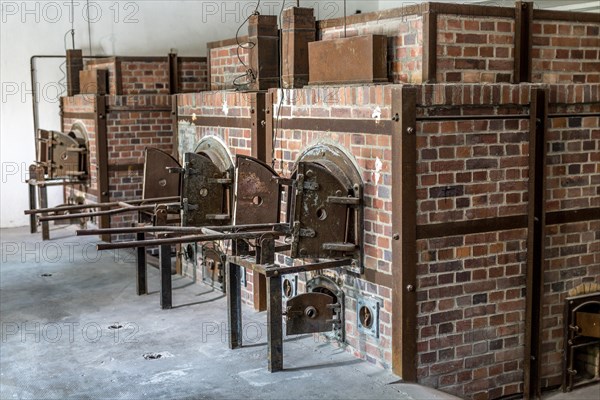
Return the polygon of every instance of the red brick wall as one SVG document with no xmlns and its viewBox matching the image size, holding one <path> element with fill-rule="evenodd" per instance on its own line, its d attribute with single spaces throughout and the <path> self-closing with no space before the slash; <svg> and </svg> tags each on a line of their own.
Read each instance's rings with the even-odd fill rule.
<svg viewBox="0 0 600 400">
<path fill-rule="evenodd" d="M 210 60 L 210 90 L 223 90 L 235 88 L 234 83 L 235 78 L 245 73 L 246 69 L 240 61 L 238 57 L 238 52 L 243 61 L 249 68 L 250 64 L 250 49 L 240 48 L 236 43 L 228 45 L 214 48 L 209 48 Z M 247 37 L 239 38 L 241 44 L 248 41 Z M 239 83 L 247 82 L 245 78 L 240 78 Z"/>
<path fill-rule="evenodd" d="M 562 374 L 563 330 L 563 304 L 569 290 L 586 282 L 600 282 L 600 221 L 556 225 L 548 227 L 547 250 L 547 260 L 545 269 L 544 306 L 543 314 L 544 318 L 542 373 L 544 386 L 561 385 Z M 600 117 L 573 117 L 571 118 L 554 118 L 550 120 L 547 187 L 547 210 L 552 211 L 600 207 Z M 552 88 L 551 102 L 582 103 L 596 102 L 596 105 L 562 106 L 552 106 L 550 113 L 600 112 L 600 86 L 572 85 L 561 85 Z"/>
<path fill-rule="evenodd" d="M 172 154 L 175 137 L 173 131 L 171 115 L 171 96 L 166 95 L 156 96 L 111 96 L 107 98 L 108 108 L 113 110 L 107 114 L 107 132 L 109 175 L 109 191 L 110 201 L 123 201 L 142 198 L 143 176 L 144 152 L 146 147 L 154 147 Z M 117 227 L 128 226 L 137 221 L 137 213 L 129 213 L 116 215 L 111 217 L 111 227 Z M 153 107 L 163 111 L 152 111 Z"/>
<path fill-rule="evenodd" d="M 391 82 L 398 83 L 420 83 L 422 79 L 422 66 L 423 36 L 422 25 L 423 21 L 421 15 L 410 15 L 380 20 L 347 25 L 347 37 L 370 34 L 388 35 L 388 74 Z M 343 37 L 344 33 L 343 25 L 318 29 L 318 40 L 328 40 Z"/>
<path fill-rule="evenodd" d="M 600 82 L 600 27 L 600 23 L 584 23 L 561 21 L 539 20 L 534 22 L 533 29 L 533 81 L 549 83 L 596 83 Z"/>
<path fill-rule="evenodd" d="M 474 398 L 495 398 L 518 393 L 522 390 L 525 302 L 524 291 L 527 230 L 516 230 L 421 240 L 417 241 L 418 261 L 418 323 L 419 381 L 428 386 L 437 387 L 461 397 Z M 491 120 L 429 122 L 417 123 L 417 175 L 417 225 L 482 219 L 527 214 L 528 164 L 528 120 Z M 479 114 L 506 113 L 502 104 L 528 104 L 530 86 L 503 85 L 484 88 L 468 85 L 446 87 L 429 85 L 420 89 L 419 105 L 452 107 L 459 115 L 463 107 L 483 106 Z"/>
<path fill-rule="evenodd" d="M 157 60 L 156 57 L 149 59 L 130 57 L 108 57 L 108 58 L 87 61 L 86 69 L 107 69 L 109 73 L 109 93 L 112 95 L 169 94 L 170 90 L 169 65 L 168 58 L 164 56 L 164 60 Z M 178 64 L 179 84 L 177 91 L 183 93 L 204 91 L 208 89 L 208 66 L 206 60 L 190 57 L 178 57 Z"/>
<path fill-rule="evenodd" d="M 178 66 L 179 86 L 177 92 L 180 93 L 194 93 L 209 90 L 208 75 L 208 66 L 206 61 L 193 61 L 185 58 L 178 58 Z"/>
<path fill-rule="evenodd" d="M 490 233 L 451 236 L 417 241 L 418 265 L 418 382 L 467 398 L 495 398 L 522 393 L 523 372 L 527 228 L 516 228 Z M 417 123 L 417 200 L 419 225 L 526 215 L 528 202 L 529 120 L 491 119 L 474 121 L 430 121 Z M 287 177 L 300 151 L 318 140 L 334 143 L 350 151 L 360 165 L 365 183 L 365 267 L 383 274 L 391 273 L 391 201 L 389 194 L 392 173 L 390 136 L 292 130 L 277 130 L 275 146 L 276 169 Z M 555 385 L 559 378 L 562 343 L 562 309 L 567 290 L 583 282 L 600 280 L 600 235 L 596 234 L 599 221 L 549 227 L 544 316 L 544 387 Z M 600 131 L 598 117 L 551 119 L 548 179 L 548 211 L 599 207 Z M 318 87 L 284 91 L 281 118 L 373 119 L 373 111 L 378 108 L 383 119 L 390 119 L 391 87 L 386 86 L 334 88 Z M 418 85 L 419 115 L 434 115 L 442 109 L 459 114 L 502 114 L 527 111 L 532 85 L 465 85 Z M 356 284 L 365 293 L 383 298 L 381 338 L 377 340 L 357 334 L 353 294 L 346 301 L 346 340 L 354 354 L 384 366 L 389 366 L 391 293 L 388 288 L 360 279 Z M 600 86 L 558 85 L 551 88 L 551 102 L 574 104 L 569 106 L 551 105 L 551 112 L 598 112 L 598 105 L 583 107 L 575 103 L 598 102 Z M 372 182 L 376 157 L 383 161 L 379 185 Z M 274 116 L 280 102 L 274 90 Z M 347 293 L 357 293 L 349 285 Z"/>
<path fill-rule="evenodd" d="M 147 94 L 169 94 L 169 66 L 165 57 L 165 61 L 151 61 L 147 62 L 139 61 L 121 61 L 122 86 L 122 92 L 124 95 Z"/>
<path fill-rule="evenodd" d="M 437 82 L 490 83 L 511 82 L 513 77 L 514 63 L 514 19 L 447 15 L 438 15 Z"/>
<path fill-rule="evenodd" d="M 144 151 L 146 147 L 154 147 L 173 153 L 174 139 L 171 115 L 171 95 L 160 96 L 106 96 L 108 112 L 106 116 L 107 128 L 109 191 L 109 201 L 123 201 L 142 198 Z M 68 132 L 76 121 L 81 121 L 86 127 L 89 139 L 90 177 L 90 187 L 84 195 L 89 202 L 97 202 L 98 178 L 98 156 L 96 142 L 95 119 L 84 119 L 64 118 L 63 129 Z M 79 95 L 63 98 L 63 113 L 95 113 L 94 95 Z M 111 216 L 111 227 L 129 226 L 138 219 L 136 213 Z"/>
</svg>

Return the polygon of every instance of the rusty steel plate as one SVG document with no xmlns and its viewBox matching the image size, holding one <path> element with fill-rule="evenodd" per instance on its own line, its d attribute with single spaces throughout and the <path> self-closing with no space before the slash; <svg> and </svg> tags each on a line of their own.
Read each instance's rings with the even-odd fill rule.
<svg viewBox="0 0 600 400">
<path fill-rule="evenodd" d="M 253 157 L 243 156 L 237 155 L 237 170 L 235 212 L 234 225 L 273 223 L 279 222 L 281 196 L 278 181 L 273 178 L 279 175 L 267 164 Z"/>
<path fill-rule="evenodd" d="M 208 156 L 202 154 L 186 153 L 184 156 L 184 168 L 182 208 L 183 212 L 182 221 L 183 226 L 195 226 L 195 227 L 227 224 L 230 221 L 227 215 L 229 204 L 229 200 L 223 179 L 228 180 L 227 173 L 223 173 Z"/>
<path fill-rule="evenodd" d="M 313 333 L 332 331 L 333 327 L 334 312 L 332 307 L 334 300 L 332 296 L 322 293 L 304 293 L 289 299 L 286 304 L 286 335 Z"/>
<path fill-rule="evenodd" d="M 365 35 L 345 38 L 310 42 L 308 46 L 309 52 L 309 81 L 311 85 L 320 84 L 365 83 L 388 82 L 387 69 L 387 37 L 383 35 Z"/>
<path fill-rule="evenodd" d="M 169 154 L 157 148 L 146 148 L 145 152 L 144 173 L 143 189 L 142 198 L 147 199 L 166 197 L 175 197 L 180 195 L 181 187 L 181 178 L 179 174 L 170 173 L 167 168 L 174 168 L 179 169 L 181 166 L 178 161 Z"/>
<path fill-rule="evenodd" d="M 298 165 L 297 178 L 303 177 L 298 184 L 295 208 L 294 227 L 294 241 L 298 245 L 292 247 L 292 257 L 326 258 L 333 257 L 340 254 L 323 249 L 323 243 L 345 243 L 346 237 L 347 206 L 331 203 L 327 201 L 330 196 L 347 196 L 350 188 L 346 186 L 324 166 L 313 162 L 308 163 L 302 162 Z"/>
<path fill-rule="evenodd" d="M 108 89 L 109 85 L 108 80 L 108 70 L 104 69 L 93 69 L 91 70 L 81 70 L 79 73 L 80 90 L 80 94 L 87 94 L 104 95 L 108 94 Z"/>
<path fill-rule="evenodd" d="M 578 312 L 576 314 L 576 325 L 580 328 L 579 335 L 583 336 L 596 338 L 600 339 L 600 313 Z"/>
<path fill-rule="evenodd" d="M 76 137 L 74 133 L 66 134 L 61 132 L 51 131 L 39 130 L 38 135 L 38 139 L 40 146 L 40 160 L 38 160 L 45 170 L 49 179 L 74 178 L 81 179 L 87 175 L 87 150 L 84 140 Z"/>
<path fill-rule="evenodd" d="M 204 282 L 217 289 L 225 293 L 225 255 L 217 248 L 213 247 L 210 245 L 204 245 L 202 248 L 202 278 Z"/>
</svg>

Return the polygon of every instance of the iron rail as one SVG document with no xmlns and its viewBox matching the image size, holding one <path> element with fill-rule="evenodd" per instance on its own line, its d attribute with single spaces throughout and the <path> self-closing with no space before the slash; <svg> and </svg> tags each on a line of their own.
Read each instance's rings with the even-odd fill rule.
<svg viewBox="0 0 600 400">
<path fill-rule="evenodd" d="M 266 231 L 260 231 L 258 232 L 222 233 L 223 234 L 199 235 L 182 236 L 174 238 L 157 239 L 116 243 L 102 243 L 97 245 L 97 251 L 108 250 L 124 249 L 146 247 L 163 246 L 181 244 L 195 242 L 204 242 L 224 240 L 235 240 L 254 239 L 262 237 L 266 235 L 271 236 L 274 238 L 285 236 L 288 234 L 284 232 Z"/>
<path fill-rule="evenodd" d="M 272 223 L 270 224 L 254 224 L 235 226 L 237 225 L 222 226 L 200 227 L 161 226 L 148 226 L 132 227 L 116 228 L 81 230 L 76 231 L 77 236 L 91 236 L 107 234 L 152 233 L 192 234 L 201 234 L 206 233 L 206 230 L 222 231 L 231 230 L 244 231 L 258 229 L 273 229 L 276 231 L 281 231 L 290 226 L 289 224 L 283 223 Z"/>
<path fill-rule="evenodd" d="M 110 203 L 96 203 L 76 205 L 65 206 L 61 206 L 50 208 L 37 209 L 25 210 L 25 215 L 39 214 L 42 213 L 57 212 L 78 210 L 94 208 L 108 208 L 120 206 L 124 202 L 112 202 Z M 132 205 L 138 205 L 144 203 L 157 203 L 179 201 L 181 197 L 176 196 L 174 197 L 169 197 L 146 199 L 142 199 L 136 200 L 126 201 L 127 204 Z"/>
</svg>

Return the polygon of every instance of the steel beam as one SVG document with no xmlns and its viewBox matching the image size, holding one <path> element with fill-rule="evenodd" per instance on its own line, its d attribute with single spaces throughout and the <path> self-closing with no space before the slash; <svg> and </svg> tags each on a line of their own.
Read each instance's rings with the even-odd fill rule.
<svg viewBox="0 0 600 400">
<path fill-rule="evenodd" d="M 136 261 L 137 266 L 136 279 L 137 286 L 136 284 L 137 295 L 147 294 L 147 275 L 146 252 L 146 247 L 137 247 L 136 252 L 137 257 Z M 136 238 L 139 242 L 145 240 L 145 233 L 141 232 L 136 234 Z"/>
<path fill-rule="evenodd" d="M 160 305 L 163 310 L 172 308 L 172 290 L 171 267 L 171 245 L 161 245 L 159 249 L 160 277 L 161 275 L 160 286 Z"/>
<path fill-rule="evenodd" d="M 417 210 L 416 189 L 417 184 L 416 173 L 416 89 L 404 87 L 400 89 L 394 89 L 392 93 L 392 113 L 394 120 L 392 136 L 392 197 L 393 201 L 392 220 L 393 242 L 392 246 L 393 258 L 392 272 L 393 278 L 392 313 L 392 364 L 393 372 L 401 377 L 406 382 L 417 382 L 417 366 L 415 362 L 417 355 L 417 304 L 416 285 L 417 261 L 416 242 L 417 238 L 416 221 Z"/>
<path fill-rule="evenodd" d="M 526 302 L 525 329 L 524 384 L 524 394 L 526 399 L 537 399 L 541 397 L 542 314 L 544 281 L 543 272 L 545 257 L 546 217 L 545 207 L 546 199 L 546 178 L 548 113 L 548 103 L 547 92 L 542 89 L 532 89 L 529 149 L 528 229 L 527 246 Z"/>
</svg>

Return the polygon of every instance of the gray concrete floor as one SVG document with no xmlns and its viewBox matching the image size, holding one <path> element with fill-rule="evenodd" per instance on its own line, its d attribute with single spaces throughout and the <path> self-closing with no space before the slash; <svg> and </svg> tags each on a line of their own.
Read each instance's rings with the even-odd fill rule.
<svg viewBox="0 0 600 400">
<path fill-rule="evenodd" d="M 52 230 L 52 241 L 44 242 L 24 229 L 1 230 L 0 313 L 2 336 L 0 351 L 0 399 L 62 399 L 66 398 L 155 399 L 319 398 L 370 399 L 449 399 L 454 397 L 421 386 L 397 383 L 398 378 L 389 372 L 357 359 L 342 349 L 317 341 L 311 335 L 287 338 L 284 345 L 284 372 L 270 374 L 266 368 L 266 315 L 244 308 L 244 332 L 246 347 L 234 351 L 227 349 L 226 300 L 222 293 L 180 277 L 174 277 L 174 310 L 160 311 L 158 295 L 158 270 L 149 267 L 150 296 L 135 296 L 135 262 L 130 253 L 95 252 L 95 238 L 76 237 L 72 228 Z M 161 358 L 145 359 L 148 354 L 160 354 Z M 119 329 L 109 329 L 114 324 L 123 326 Z"/>
<path fill-rule="evenodd" d="M 543 395 L 543 400 L 600 400 L 600 383 L 596 383 L 596 384 L 585 386 L 568 393 L 564 393 L 561 391 L 550 392 Z"/>
</svg>

